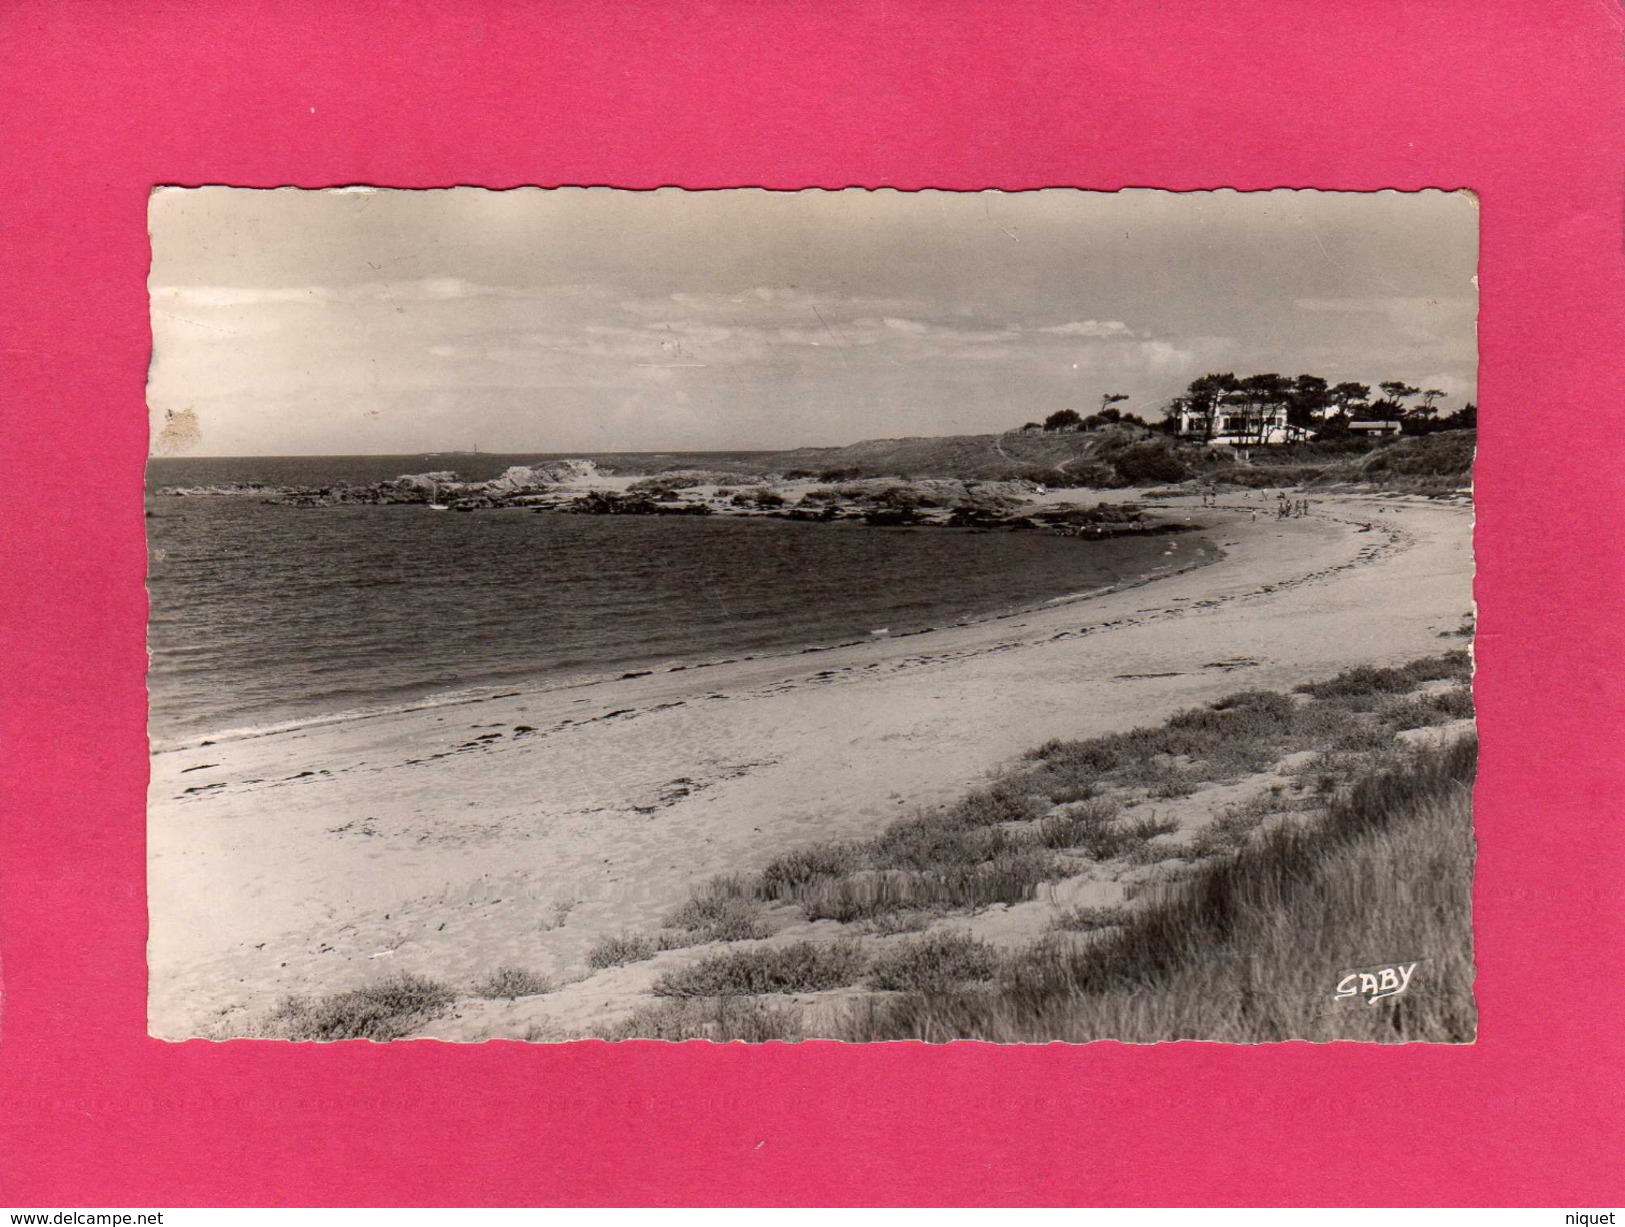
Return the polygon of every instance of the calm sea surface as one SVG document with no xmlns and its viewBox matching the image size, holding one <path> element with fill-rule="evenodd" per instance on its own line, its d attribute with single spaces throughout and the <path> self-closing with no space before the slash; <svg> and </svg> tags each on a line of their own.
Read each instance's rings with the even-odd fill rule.
<svg viewBox="0 0 1625 1227">
<path fill-rule="evenodd" d="M 455 515 L 417 506 L 302 509 L 267 506 L 252 497 L 149 498 L 152 727 L 158 743 L 345 712 L 381 710 L 441 695 L 490 693 L 518 683 L 564 681 L 680 661 L 688 663 L 865 638 L 879 627 L 895 633 L 1001 613 L 1152 572 L 1212 552 L 1199 536 L 1084 541 L 1035 533 L 991 533 L 709 517 L 594 517 L 507 510 Z M 539 457 L 388 457 L 153 461 L 151 486 L 261 481 L 272 484 L 363 483 L 444 467 L 476 480 Z"/>
</svg>

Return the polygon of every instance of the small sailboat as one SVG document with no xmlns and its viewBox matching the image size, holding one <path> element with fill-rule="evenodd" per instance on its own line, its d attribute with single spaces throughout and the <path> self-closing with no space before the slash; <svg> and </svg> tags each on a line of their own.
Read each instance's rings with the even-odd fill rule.
<svg viewBox="0 0 1625 1227">
<path fill-rule="evenodd" d="M 428 505 L 430 510 L 439 511 L 444 511 L 449 510 L 449 505 L 441 502 L 439 496 L 437 483 L 431 482 L 431 497 Z"/>
</svg>

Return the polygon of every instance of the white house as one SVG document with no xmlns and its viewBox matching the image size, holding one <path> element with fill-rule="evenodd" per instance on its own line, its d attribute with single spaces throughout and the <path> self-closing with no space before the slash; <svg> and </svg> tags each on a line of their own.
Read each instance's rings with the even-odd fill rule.
<svg viewBox="0 0 1625 1227">
<path fill-rule="evenodd" d="M 1375 438 L 1383 438 L 1397 436 L 1402 432 L 1402 425 L 1399 421 L 1387 420 L 1366 420 L 1364 421 L 1349 421 L 1348 426 L 1349 431 Z"/>
<path fill-rule="evenodd" d="M 1217 407 L 1212 423 L 1213 434 L 1205 441 L 1221 445 L 1245 445 L 1286 443 L 1300 434 L 1289 427 L 1285 405 L 1257 409 L 1222 405 Z M 1179 414 L 1178 434 L 1183 437 L 1203 437 L 1209 428 L 1206 415 L 1183 406 Z"/>
</svg>

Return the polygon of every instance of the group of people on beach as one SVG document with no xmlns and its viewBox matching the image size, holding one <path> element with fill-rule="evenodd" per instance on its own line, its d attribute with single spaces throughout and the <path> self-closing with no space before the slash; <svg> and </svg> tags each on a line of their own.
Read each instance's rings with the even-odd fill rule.
<svg viewBox="0 0 1625 1227">
<path fill-rule="evenodd" d="M 1311 501 L 1306 498 L 1293 498 L 1284 490 L 1278 493 L 1276 500 L 1276 515 L 1277 519 L 1300 518 L 1308 516 L 1311 510 Z M 1202 507 L 1218 507 L 1217 493 L 1210 489 L 1204 489 L 1202 493 Z M 1252 509 L 1250 518 L 1256 521 L 1258 514 L 1257 509 Z M 1260 500 L 1267 502 L 1268 496 L 1261 492 L 1258 496 Z"/>
<path fill-rule="evenodd" d="M 1278 495 L 1277 510 L 1277 518 L 1282 519 L 1297 517 L 1302 518 L 1309 514 L 1310 503 L 1307 498 L 1295 499 L 1290 498 L 1285 490 Z"/>
<path fill-rule="evenodd" d="M 1311 501 L 1306 498 L 1291 498 L 1284 489 L 1277 494 L 1276 514 L 1278 519 L 1301 518 L 1310 514 Z M 1201 507 L 1218 507 L 1218 493 L 1216 488 L 1209 486 L 1201 489 Z M 1267 495 L 1260 492 L 1259 499 L 1267 499 Z M 1257 512 L 1253 511 L 1253 518 L 1256 519 Z"/>
</svg>

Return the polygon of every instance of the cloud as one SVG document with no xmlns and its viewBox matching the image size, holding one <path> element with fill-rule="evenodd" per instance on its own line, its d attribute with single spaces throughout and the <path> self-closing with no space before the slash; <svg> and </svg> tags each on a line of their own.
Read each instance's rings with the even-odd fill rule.
<svg viewBox="0 0 1625 1227">
<path fill-rule="evenodd" d="M 662 322 L 703 319 L 746 320 L 765 325 L 816 322 L 819 314 L 830 320 L 845 320 L 860 317 L 888 317 L 911 318 L 930 309 L 930 303 L 916 299 L 817 293 L 794 287 L 760 287 L 740 292 L 702 292 L 682 291 L 651 298 L 623 298 L 615 304 L 620 311 L 630 316 Z"/>
<path fill-rule="evenodd" d="M 152 303 L 204 309 L 228 309 L 278 303 L 318 303 L 328 301 L 332 295 L 330 288 L 317 286 L 274 288 L 257 288 L 210 285 L 191 286 L 155 286 L 151 288 Z"/>
<path fill-rule="evenodd" d="M 398 280 L 383 277 L 340 285 L 315 285 L 272 287 L 252 287 L 221 285 L 154 285 L 150 291 L 153 302 L 188 308 L 226 310 L 268 305 L 317 305 L 455 301 L 479 298 L 534 298 L 551 291 L 486 285 L 457 278 L 405 278 Z"/>
<path fill-rule="evenodd" d="M 1114 320 L 1091 320 L 1075 321 L 1040 328 L 1038 331 L 1051 335 L 1102 339 L 1107 338 L 1128 338 L 1134 335 L 1133 331 L 1125 322 Z"/>
</svg>

